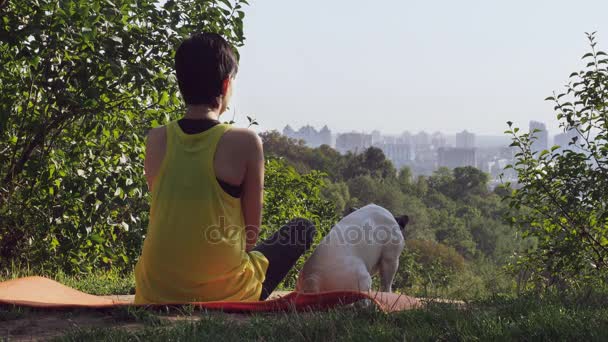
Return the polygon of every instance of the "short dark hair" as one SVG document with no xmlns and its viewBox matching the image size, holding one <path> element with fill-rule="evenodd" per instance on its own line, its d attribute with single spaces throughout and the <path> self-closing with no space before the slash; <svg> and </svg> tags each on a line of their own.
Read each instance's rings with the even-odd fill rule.
<svg viewBox="0 0 608 342">
<path fill-rule="evenodd" d="M 229 77 L 234 77 L 238 70 L 238 61 L 231 45 L 220 35 L 213 33 L 196 33 L 181 43 L 176 52 L 175 59 L 175 65 L 179 89 L 187 105 L 208 105 L 214 107 L 219 107 L 218 97 L 222 96 L 222 82 Z"/>
</svg>

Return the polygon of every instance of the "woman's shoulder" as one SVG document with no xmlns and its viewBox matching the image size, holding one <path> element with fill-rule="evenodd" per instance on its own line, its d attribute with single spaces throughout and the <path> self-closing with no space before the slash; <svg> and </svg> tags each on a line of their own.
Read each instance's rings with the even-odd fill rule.
<svg viewBox="0 0 608 342">
<path fill-rule="evenodd" d="M 233 145 L 239 147 L 239 149 L 248 149 L 257 150 L 262 148 L 262 141 L 257 133 L 250 129 L 233 127 L 231 126 L 224 134 L 222 138 L 222 143 Z"/>
<path fill-rule="evenodd" d="M 167 128 L 168 125 L 161 125 L 163 126 L 159 126 L 152 128 L 148 131 L 147 138 L 150 139 L 157 139 L 162 138 L 166 136 Z"/>
</svg>

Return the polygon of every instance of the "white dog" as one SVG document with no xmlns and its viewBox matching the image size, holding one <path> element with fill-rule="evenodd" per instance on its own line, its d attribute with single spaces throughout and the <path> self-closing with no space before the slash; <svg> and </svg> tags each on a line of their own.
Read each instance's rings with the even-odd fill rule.
<svg viewBox="0 0 608 342">
<path fill-rule="evenodd" d="M 409 219 L 406 215 L 396 219 L 388 210 L 374 204 L 370 204 L 349 214 L 334 226 L 329 233 L 320 243 L 311 256 L 305 263 L 299 275 L 296 290 L 301 292 L 312 293 L 341 290 L 370 291 L 372 284 L 372 276 L 379 272 L 381 280 L 381 291 L 392 292 L 392 283 L 399 264 L 399 257 L 404 247 L 403 230 Z"/>
</svg>

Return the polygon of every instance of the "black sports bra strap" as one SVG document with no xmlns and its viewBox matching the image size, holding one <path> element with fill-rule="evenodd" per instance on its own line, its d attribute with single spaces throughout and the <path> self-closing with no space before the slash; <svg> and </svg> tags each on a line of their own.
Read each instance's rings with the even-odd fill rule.
<svg viewBox="0 0 608 342">
<path fill-rule="evenodd" d="M 178 124 L 184 133 L 189 134 L 196 134 L 201 133 L 210 129 L 221 123 L 217 120 L 207 119 L 178 119 Z"/>
</svg>

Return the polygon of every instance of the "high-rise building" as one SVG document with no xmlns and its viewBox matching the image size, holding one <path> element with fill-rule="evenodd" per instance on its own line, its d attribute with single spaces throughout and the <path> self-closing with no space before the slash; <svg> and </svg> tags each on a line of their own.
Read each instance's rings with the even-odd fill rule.
<svg viewBox="0 0 608 342">
<path fill-rule="evenodd" d="M 394 167 L 400 168 L 405 165 L 409 163 L 412 159 L 412 151 L 411 146 L 406 144 L 393 142 L 386 142 L 375 145 L 382 150 L 388 160 L 389 159 L 396 166 Z"/>
<path fill-rule="evenodd" d="M 554 144 L 561 147 L 557 150 L 561 152 L 566 150 L 570 150 L 577 151 L 576 143 L 579 140 L 576 140 L 575 145 L 570 145 L 576 137 L 580 137 L 576 129 L 571 129 L 563 133 L 555 135 L 554 140 Z"/>
<path fill-rule="evenodd" d="M 447 140 L 445 136 L 440 132 L 436 132 L 431 135 L 431 144 L 434 148 L 439 149 L 437 148 L 445 147 L 447 144 Z"/>
<path fill-rule="evenodd" d="M 372 146 L 372 135 L 368 134 L 360 133 L 352 132 L 354 133 L 346 133 L 338 135 L 336 141 L 336 149 L 341 153 L 351 152 L 356 153 L 360 153 Z"/>
<path fill-rule="evenodd" d="M 429 134 L 423 131 L 421 131 L 414 136 L 413 139 L 414 144 L 418 147 L 425 147 L 429 145 L 430 145 L 430 138 Z"/>
<path fill-rule="evenodd" d="M 475 148 L 475 134 L 471 133 L 466 130 L 463 130 L 465 131 L 456 134 L 456 147 L 458 148 L 467 149 L 471 149 Z"/>
<path fill-rule="evenodd" d="M 413 139 L 412 134 L 408 131 L 404 131 L 399 138 L 401 142 L 406 144 L 413 145 Z"/>
<path fill-rule="evenodd" d="M 377 130 L 373 130 L 371 134 L 372 138 L 372 145 L 376 146 L 382 143 L 383 142 L 383 138 L 381 132 Z"/>
<path fill-rule="evenodd" d="M 476 150 L 473 148 L 455 148 L 438 148 L 438 159 L 439 167 L 445 167 L 452 168 L 468 166 L 476 166 Z"/>
<path fill-rule="evenodd" d="M 319 134 L 319 141 L 320 145 L 324 145 L 333 146 L 332 135 L 332 134 L 327 125 L 324 125 L 320 131 Z"/>
<path fill-rule="evenodd" d="M 548 149 L 548 133 L 545 124 L 537 121 L 530 121 L 529 126 L 529 132 L 531 136 L 534 140 L 531 146 L 532 152 L 535 153 Z M 538 130 L 537 133 L 533 131 Z"/>
<path fill-rule="evenodd" d="M 331 132 L 326 125 L 319 132 L 312 126 L 308 125 L 301 127 L 298 131 L 294 131 L 292 127 L 288 125 L 283 129 L 283 135 L 294 139 L 303 140 L 308 146 L 313 147 L 317 147 L 324 144 L 331 146 L 332 144 L 332 139 Z"/>
</svg>

